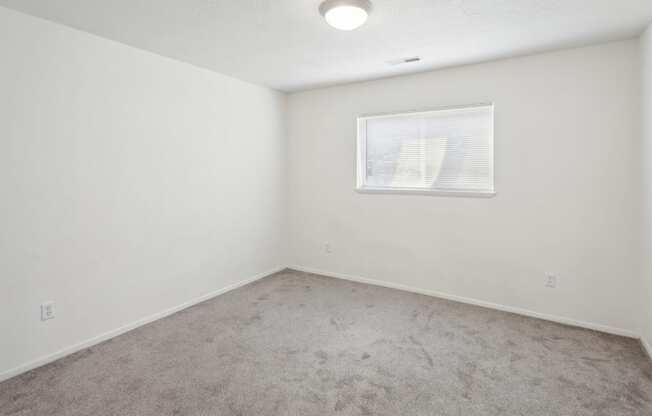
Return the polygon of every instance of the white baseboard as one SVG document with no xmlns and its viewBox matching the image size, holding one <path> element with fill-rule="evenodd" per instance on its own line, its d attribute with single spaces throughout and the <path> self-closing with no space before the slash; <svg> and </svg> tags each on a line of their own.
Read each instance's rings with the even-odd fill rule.
<svg viewBox="0 0 652 416">
<path fill-rule="evenodd" d="M 389 282 L 351 275 L 320 270 L 312 268 L 294 265 L 288 267 L 291 269 L 341 279 L 411 292 L 483 307 L 545 320 L 563 324 L 636 339 L 641 339 L 639 335 L 631 331 L 604 325 L 586 322 L 559 316 L 546 314 L 528 310 L 460 296 L 393 283 Z"/>
<path fill-rule="evenodd" d="M 273 274 L 286 269 L 286 266 L 281 266 L 265 272 L 254 275 L 254 276 L 222 288 L 163 311 L 153 314 L 118 328 L 107 332 L 65 348 L 56 352 L 36 359 L 4 372 L 0 373 L 0 382 L 11 378 L 35 368 L 39 367 L 76 352 L 120 335 L 144 325 L 168 316 L 187 308 L 225 293 Z"/>
<path fill-rule="evenodd" d="M 417 288 L 389 282 L 340 273 L 336 273 L 297 265 L 288 267 L 295 270 L 351 281 L 406 291 L 488 308 L 546 320 L 559 323 L 598 331 L 616 335 L 639 339 L 644 350 L 652 360 L 652 348 L 648 342 L 637 334 L 631 331 L 599 324 L 589 323 L 568 318 L 540 313 L 523 309 L 435 291 Z M 54 361 L 81 350 L 92 346 L 152 322 L 163 318 L 182 310 L 283 270 L 287 267 L 281 266 L 256 275 L 163 311 L 159 312 L 113 330 L 107 332 L 18 366 L 12 369 L 0 373 L 0 382 Z"/>
</svg>

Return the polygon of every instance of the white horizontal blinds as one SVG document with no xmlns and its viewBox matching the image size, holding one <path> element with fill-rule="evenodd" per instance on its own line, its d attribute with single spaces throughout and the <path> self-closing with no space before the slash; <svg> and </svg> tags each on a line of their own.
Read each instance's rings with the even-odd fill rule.
<svg viewBox="0 0 652 416">
<path fill-rule="evenodd" d="M 365 135 L 363 146 L 365 154 L 364 186 L 371 188 L 409 188 L 451 191 L 493 191 L 493 105 L 466 108 L 450 109 L 390 116 L 369 117 L 365 121 L 365 128 L 360 131 Z"/>
</svg>

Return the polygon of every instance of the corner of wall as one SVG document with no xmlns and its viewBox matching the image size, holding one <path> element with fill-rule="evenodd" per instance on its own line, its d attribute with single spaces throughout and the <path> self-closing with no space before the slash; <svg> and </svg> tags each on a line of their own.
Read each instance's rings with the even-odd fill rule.
<svg viewBox="0 0 652 416">
<path fill-rule="evenodd" d="M 643 347 L 647 350 L 648 355 L 652 356 L 652 258 L 649 254 L 652 250 L 652 22 L 643 33 L 640 39 L 641 109 L 640 113 L 641 121 L 641 215 L 640 239 L 641 245 L 640 260 L 640 273 L 642 289 L 640 301 L 640 333 Z"/>
</svg>

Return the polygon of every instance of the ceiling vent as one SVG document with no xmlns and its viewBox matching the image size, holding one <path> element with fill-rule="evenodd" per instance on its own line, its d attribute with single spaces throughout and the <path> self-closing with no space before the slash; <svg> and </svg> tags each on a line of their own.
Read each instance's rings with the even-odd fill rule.
<svg viewBox="0 0 652 416">
<path fill-rule="evenodd" d="M 388 64 L 394 66 L 394 65 L 398 65 L 410 63 L 418 62 L 422 59 L 421 58 L 417 56 L 412 57 L 404 58 L 403 58 L 387 61 Z"/>
</svg>

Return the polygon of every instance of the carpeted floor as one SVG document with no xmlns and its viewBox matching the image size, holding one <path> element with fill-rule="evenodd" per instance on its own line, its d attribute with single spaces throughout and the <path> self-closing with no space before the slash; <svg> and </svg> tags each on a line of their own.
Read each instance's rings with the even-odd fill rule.
<svg viewBox="0 0 652 416">
<path fill-rule="evenodd" d="M 582 416 L 652 415 L 652 367 L 637 341 L 414 294 L 287 270 L 0 384 L 0 415 L 130 416 L 195 415 L 299 416 L 324 415 L 464 415 Z"/>
</svg>

